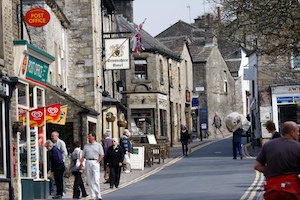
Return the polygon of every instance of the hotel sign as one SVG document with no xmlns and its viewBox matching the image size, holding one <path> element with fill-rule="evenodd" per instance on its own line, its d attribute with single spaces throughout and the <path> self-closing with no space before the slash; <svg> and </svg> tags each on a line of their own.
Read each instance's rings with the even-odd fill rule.
<svg viewBox="0 0 300 200">
<path fill-rule="evenodd" d="M 105 68 L 106 70 L 123 69 L 128 69 L 130 68 L 129 49 L 129 42 L 128 38 L 115 38 L 111 39 L 105 39 Z"/>
</svg>

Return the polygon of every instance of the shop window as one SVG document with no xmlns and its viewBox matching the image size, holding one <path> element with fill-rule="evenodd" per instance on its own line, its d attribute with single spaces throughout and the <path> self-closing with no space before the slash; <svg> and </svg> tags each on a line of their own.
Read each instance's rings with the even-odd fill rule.
<svg viewBox="0 0 300 200">
<path fill-rule="evenodd" d="M 27 101 L 28 101 L 26 97 L 28 96 L 27 93 L 27 85 L 25 84 L 19 83 L 18 86 L 17 91 L 18 89 L 18 104 L 20 105 L 27 106 Z"/>
<path fill-rule="evenodd" d="M 3 115 L 5 114 L 4 111 L 4 102 L 1 98 L 0 100 L 0 108 L 1 112 L 0 119 L 0 127 L 1 131 L 0 138 L 0 176 L 4 175 L 5 173 L 5 152 L 6 152 L 5 148 L 4 144 L 5 146 L 4 140 L 5 142 L 5 135 L 4 122 L 3 123 L 4 118 Z"/>
<path fill-rule="evenodd" d="M 147 134 L 154 134 L 154 128 L 153 123 L 154 125 L 153 113 L 153 109 L 132 109 L 131 112 L 131 119 L 132 117 L 131 123 L 135 128 L 135 130 L 132 130 L 133 134 L 138 134 L 142 135 Z"/>
<path fill-rule="evenodd" d="M 145 60 L 136 60 L 134 61 L 135 67 L 135 78 L 136 80 L 143 79 L 141 80 L 146 80 L 148 79 L 147 74 L 147 61 Z"/>
</svg>

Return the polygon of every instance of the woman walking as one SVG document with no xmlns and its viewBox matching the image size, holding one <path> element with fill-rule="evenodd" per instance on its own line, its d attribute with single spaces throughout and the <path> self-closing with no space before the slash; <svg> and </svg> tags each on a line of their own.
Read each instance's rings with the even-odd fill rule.
<svg viewBox="0 0 300 200">
<path fill-rule="evenodd" d="M 74 144 L 74 148 L 75 148 L 71 155 L 69 171 L 69 174 L 71 171 L 74 176 L 75 177 L 73 187 L 73 199 L 80 199 L 80 190 L 81 188 L 82 196 L 83 197 L 88 197 L 87 193 L 86 192 L 84 184 L 81 176 L 83 171 L 82 167 L 76 167 L 76 163 L 77 159 L 81 159 L 82 155 L 82 151 L 80 147 L 82 146 L 80 144 L 77 140 Z"/>
<path fill-rule="evenodd" d="M 185 126 L 183 125 L 181 125 L 181 131 L 180 138 L 182 146 L 183 156 L 187 156 L 188 149 L 188 145 L 190 141 L 190 135 L 187 130 Z"/>
</svg>

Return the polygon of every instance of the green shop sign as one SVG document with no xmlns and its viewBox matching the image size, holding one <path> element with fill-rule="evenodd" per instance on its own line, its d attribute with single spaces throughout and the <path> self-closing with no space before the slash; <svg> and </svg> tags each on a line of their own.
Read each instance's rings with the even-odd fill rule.
<svg viewBox="0 0 300 200">
<path fill-rule="evenodd" d="M 28 56 L 28 60 L 26 70 L 26 79 L 44 85 L 46 84 L 48 73 L 49 68 L 49 64 L 46 63 L 31 56 Z"/>
</svg>

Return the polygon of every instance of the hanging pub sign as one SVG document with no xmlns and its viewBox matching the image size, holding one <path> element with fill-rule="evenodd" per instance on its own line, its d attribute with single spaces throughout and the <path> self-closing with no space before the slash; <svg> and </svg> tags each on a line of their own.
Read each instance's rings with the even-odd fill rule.
<svg viewBox="0 0 300 200">
<path fill-rule="evenodd" d="M 48 11 L 44 9 L 40 8 L 36 8 L 29 10 L 25 15 L 25 19 L 26 23 L 32 26 L 36 27 L 40 27 L 46 25 L 50 20 L 50 15 Z"/>
</svg>

